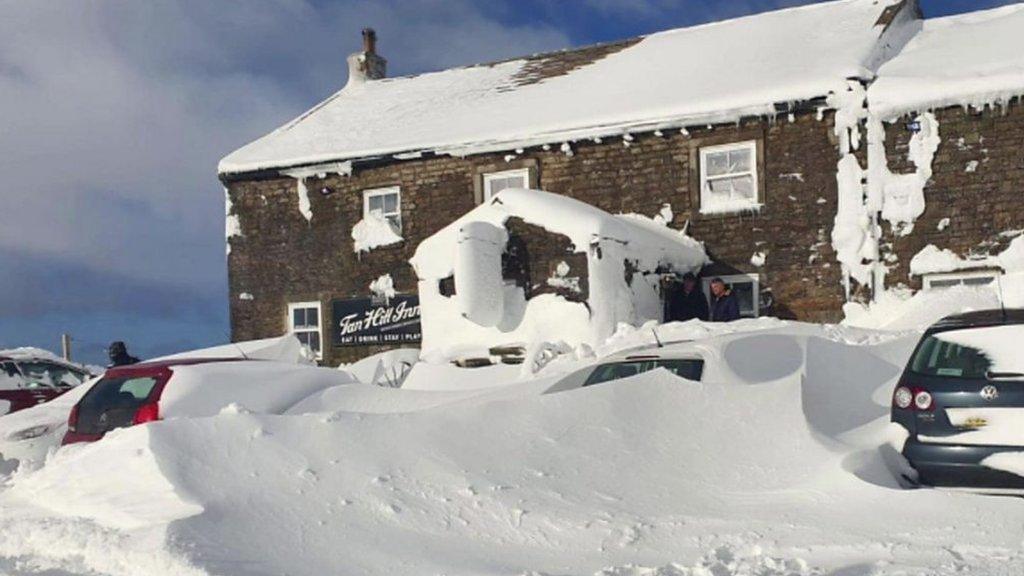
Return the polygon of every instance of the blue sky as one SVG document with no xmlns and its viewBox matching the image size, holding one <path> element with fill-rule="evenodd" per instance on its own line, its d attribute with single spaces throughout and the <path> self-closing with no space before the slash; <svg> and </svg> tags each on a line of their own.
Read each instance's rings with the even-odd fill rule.
<svg viewBox="0 0 1024 576">
<path fill-rule="evenodd" d="M 345 55 L 357 48 L 361 26 L 377 27 L 392 74 L 411 73 L 602 41 L 806 3 L 799 0 L 337 0 L 267 0 L 236 2 L 197 0 L 148 0 L 141 2 L 54 0 L 0 0 L 0 191 L 0 346 L 33 345 L 55 349 L 62 331 L 72 333 L 79 355 L 90 361 L 101 361 L 106 342 L 123 338 L 138 355 L 149 356 L 227 341 L 228 329 L 226 275 L 223 240 L 223 192 L 216 178 L 216 163 L 223 155 L 294 117 L 345 84 Z M 1011 4 L 1009 0 L 921 0 L 927 15 L 934 16 Z"/>
</svg>

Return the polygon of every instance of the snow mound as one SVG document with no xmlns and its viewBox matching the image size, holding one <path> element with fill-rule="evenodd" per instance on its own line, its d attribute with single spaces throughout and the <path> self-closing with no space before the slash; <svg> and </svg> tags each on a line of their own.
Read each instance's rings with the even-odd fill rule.
<svg viewBox="0 0 1024 576">
<path fill-rule="evenodd" d="M 1024 568 L 1019 539 L 1021 506 L 1014 502 L 925 491 L 901 491 L 886 469 L 881 448 L 890 442 L 887 396 L 916 337 L 890 339 L 883 345 L 853 345 L 842 341 L 855 333 L 794 323 L 767 330 L 726 334 L 692 343 L 707 347 L 720 375 L 741 375 L 721 381 L 690 382 L 661 370 L 592 387 L 545 395 L 546 382 L 476 391 L 441 393 L 356 385 L 326 390 L 314 410 L 282 416 L 240 413 L 169 420 L 125 431 L 77 452 L 60 452 L 38 473 L 19 475 L 1 496 L 6 533 L 25 534 L 33 526 L 23 512 L 51 499 L 80 519 L 53 512 L 46 521 L 69 531 L 85 520 L 105 526 L 137 526 L 117 531 L 121 548 L 137 551 L 145 541 L 160 555 L 210 574 L 446 574 L 454 576 L 485 574 L 699 574 L 704 575 L 861 574 L 871 565 L 906 574 L 1014 573 Z M 139 479 L 113 478 L 98 469 L 136 465 Z M 86 558 L 76 570 L 115 573 Z M 80 489 L 53 479 L 78 477 L 91 474 Z M 0 566 L 19 550 L 0 543 Z M 183 573 L 164 568 L 147 574 Z M 57 536 L 58 549 L 69 536 Z"/>
</svg>

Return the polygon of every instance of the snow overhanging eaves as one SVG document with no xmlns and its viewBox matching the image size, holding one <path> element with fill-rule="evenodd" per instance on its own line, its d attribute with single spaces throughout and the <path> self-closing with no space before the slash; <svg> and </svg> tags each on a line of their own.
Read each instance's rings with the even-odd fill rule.
<svg viewBox="0 0 1024 576">
<path fill-rule="evenodd" d="M 348 154 L 327 153 L 272 161 L 229 162 L 230 155 L 218 164 L 218 174 L 230 180 L 235 180 L 242 176 L 261 172 L 288 173 L 300 171 L 311 175 L 322 172 L 335 172 L 330 166 L 345 163 L 355 164 L 415 158 L 422 156 L 440 155 L 461 157 L 588 140 L 619 137 L 629 134 L 649 133 L 654 131 L 739 123 L 747 119 L 760 118 L 776 118 L 801 109 L 801 104 L 806 104 L 807 110 L 831 109 L 824 103 L 830 92 L 841 89 L 844 84 L 840 81 L 824 90 L 811 90 L 792 98 L 722 110 L 710 110 L 701 112 L 622 121 L 575 128 L 564 128 L 519 135 L 472 141 L 465 141 L 406 148 L 390 148 L 370 149 Z M 863 70 L 853 77 L 869 81 L 871 77 L 869 71 Z"/>
</svg>

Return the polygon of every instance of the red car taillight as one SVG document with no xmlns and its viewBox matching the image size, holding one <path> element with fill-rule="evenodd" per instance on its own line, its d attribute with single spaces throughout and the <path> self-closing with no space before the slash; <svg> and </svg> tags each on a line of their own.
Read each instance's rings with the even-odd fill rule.
<svg viewBox="0 0 1024 576">
<path fill-rule="evenodd" d="M 68 430 L 72 432 L 76 432 L 79 418 L 79 408 L 77 404 L 72 408 L 68 418 Z"/>
<path fill-rule="evenodd" d="M 894 392 L 893 397 L 893 404 L 896 408 L 903 409 L 910 409 L 918 411 L 931 411 L 934 406 L 934 398 L 928 390 L 921 388 L 910 388 L 906 386 L 898 386 Z"/>
<path fill-rule="evenodd" d="M 160 420 L 158 402 L 152 402 L 143 405 L 137 410 L 133 418 L 132 423 L 133 425 L 137 425 Z"/>
<path fill-rule="evenodd" d="M 919 411 L 930 411 L 933 407 L 933 396 L 926 390 L 918 388 L 919 389 L 914 389 L 914 406 Z"/>
</svg>

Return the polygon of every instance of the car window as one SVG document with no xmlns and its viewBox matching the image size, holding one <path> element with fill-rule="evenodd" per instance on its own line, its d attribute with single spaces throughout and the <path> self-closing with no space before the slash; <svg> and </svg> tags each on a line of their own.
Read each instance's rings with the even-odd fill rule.
<svg viewBox="0 0 1024 576">
<path fill-rule="evenodd" d="M 682 378 L 699 381 L 703 370 L 703 360 L 697 359 L 659 359 L 657 360 L 645 360 L 629 361 L 605 364 L 598 366 L 583 385 L 588 386 L 637 375 L 658 368 L 663 368 Z"/>
<path fill-rule="evenodd" d="M 24 384 L 24 380 L 18 371 L 14 363 L 9 362 L 0 362 L 0 389 L 5 390 L 21 388 Z"/>
<path fill-rule="evenodd" d="M 665 368 L 679 377 L 694 381 L 700 381 L 702 375 L 704 362 L 699 359 L 676 359 L 674 360 L 661 360 L 654 362 L 654 368 Z"/>
<path fill-rule="evenodd" d="M 983 379 L 991 366 L 991 362 L 981 350 L 939 338 L 935 336 L 929 336 L 920 346 L 912 362 L 912 371 L 920 375 L 972 379 Z"/>
<path fill-rule="evenodd" d="M 135 378 L 104 378 L 97 382 L 81 401 L 82 410 L 103 409 L 118 406 L 133 406 L 143 403 L 150 394 L 157 383 L 156 378 L 146 377 L 139 377 Z"/>
<path fill-rule="evenodd" d="M 18 362 L 22 372 L 30 385 L 53 387 L 75 387 L 85 381 L 86 375 L 81 372 L 62 365 L 43 361 Z"/>
<path fill-rule="evenodd" d="M 921 375 L 969 379 L 982 379 L 988 377 L 1024 377 L 1024 357 L 1020 352 L 1020 343 L 1024 335 L 1024 326 L 1012 324 L 944 331 L 928 336 L 920 345 L 911 364 L 911 370 Z"/>
</svg>

